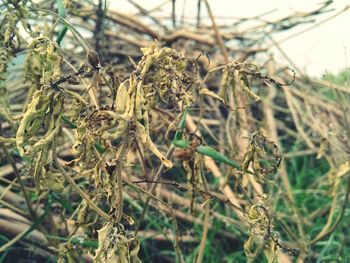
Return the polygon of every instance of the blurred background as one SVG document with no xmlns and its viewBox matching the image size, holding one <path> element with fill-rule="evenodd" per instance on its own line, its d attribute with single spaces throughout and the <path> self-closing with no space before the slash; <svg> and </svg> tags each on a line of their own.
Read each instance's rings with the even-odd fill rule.
<svg viewBox="0 0 350 263">
<path fill-rule="evenodd" d="M 318 77 L 328 73 L 337 73 L 348 67 L 349 63 L 349 59 L 348 50 L 350 46 L 350 32 L 346 25 L 350 24 L 349 5 L 349 1 L 345 0 L 335 0 L 324 14 L 307 19 L 297 27 L 292 27 L 288 30 L 273 33 L 274 40 L 279 43 L 281 49 L 285 51 L 293 62 L 308 75 Z M 290 1 L 288 0 L 269 0 L 263 1 L 249 0 L 243 1 L 233 0 L 223 0 L 219 1 L 210 1 L 210 5 L 217 21 L 218 25 L 222 26 L 234 32 L 243 32 L 248 29 L 268 21 L 272 22 L 295 14 L 302 15 L 316 9 L 322 5 L 322 1 L 316 0 L 307 1 L 299 0 Z M 175 17 L 178 22 L 177 27 L 186 27 L 187 23 L 194 24 L 196 19 L 198 2 L 191 0 L 178 0 L 175 5 Z M 172 5 L 171 1 L 163 1 L 159 0 L 148 1 L 145 6 L 145 1 L 133 0 L 132 2 L 148 10 L 156 8 L 152 14 L 171 26 Z M 111 1 L 108 4 L 112 9 L 136 15 L 140 10 L 127 0 Z M 273 47 L 270 50 L 278 61 L 287 65 L 289 62 L 274 45 L 274 42 L 267 40 L 265 45 Z M 202 8 L 201 13 L 201 24 L 207 26 L 211 24 L 206 8 Z M 248 19 L 247 23 L 234 24 L 241 19 Z M 292 25 L 294 21 L 286 22 L 286 25 Z M 253 18 L 259 16 L 258 20 Z"/>
</svg>

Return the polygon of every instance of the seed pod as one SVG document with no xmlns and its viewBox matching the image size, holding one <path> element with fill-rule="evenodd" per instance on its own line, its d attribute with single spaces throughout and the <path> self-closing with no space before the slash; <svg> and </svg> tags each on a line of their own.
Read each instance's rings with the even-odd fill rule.
<svg viewBox="0 0 350 263">
<path fill-rule="evenodd" d="M 220 85 L 219 91 L 219 95 L 224 101 L 226 97 L 226 92 L 229 80 L 229 69 L 227 68 L 226 67 L 223 71 L 223 73 Z"/>
<path fill-rule="evenodd" d="M 100 60 L 99 56 L 97 52 L 93 50 L 90 50 L 88 53 L 87 57 L 88 59 L 89 64 L 94 68 L 95 68 L 95 69 L 100 67 Z"/>
<path fill-rule="evenodd" d="M 122 83 L 121 83 L 119 87 L 116 95 L 115 102 L 116 113 L 120 115 L 124 114 L 126 110 L 126 106 L 129 104 L 130 100 L 130 99 L 127 93 L 127 88 L 124 82 Z"/>
<path fill-rule="evenodd" d="M 247 171 L 248 168 L 253 158 L 254 152 L 255 152 L 254 149 L 253 145 L 250 145 L 248 149 L 243 158 L 243 160 L 241 166 L 242 171 Z"/>
<path fill-rule="evenodd" d="M 253 159 L 253 169 L 255 173 L 260 173 L 262 169 L 260 165 L 260 154 L 259 156 L 258 152 L 254 152 Z"/>
</svg>

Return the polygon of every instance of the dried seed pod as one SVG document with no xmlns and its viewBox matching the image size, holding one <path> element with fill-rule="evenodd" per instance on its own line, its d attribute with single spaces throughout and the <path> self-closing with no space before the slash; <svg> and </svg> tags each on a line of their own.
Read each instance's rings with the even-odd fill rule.
<svg viewBox="0 0 350 263">
<path fill-rule="evenodd" d="M 91 66 L 96 69 L 100 68 L 100 59 L 98 53 L 94 50 L 90 50 L 87 55 L 88 61 Z"/>
<path fill-rule="evenodd" d="M 223 72 L 219 89 L 219 93 L 218 93 L 220 97 L 224 100 L 225 100 L 226 96 L 226 92 L 229 81 L 229 69 L 228 67 L 224 69 Z"/>
<path fill-rule="evenodd" d="M 258 152 L 254 152 L 253 159 L 253 168 L 254 172 L 259 173 L 257 172 L 261 172 L 262 169 L 260 165 L 260 156 Z"/>
<path fill-rule="evenodd" d="M 124 114 L 126 110 L 126 106 L 129 104 L 130 100 L 130 99 L 127 93 L 127 88 L 124 82 L 122 83 L 121 83 L 119 87 L 116 95 L 115 102 L 116 113 L 120 115 Z"/>
<path fill-rule="evenodd" d="M 254 153 L 254 148 L 252 144 L 250 144 L 248 149 L 246 153 L 244 155 L 243 160 L 241 166 L 241 167 L 243 171 L 247 171 L 248 168 L 251 161 L 252 161 Z"/>
</svg>

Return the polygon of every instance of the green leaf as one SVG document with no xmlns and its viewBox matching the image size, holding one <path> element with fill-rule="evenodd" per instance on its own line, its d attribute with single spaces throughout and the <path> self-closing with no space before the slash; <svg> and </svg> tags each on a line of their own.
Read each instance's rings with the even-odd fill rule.
<svg viewBox="0 0 350 263">
<path fill-rule="evenodd" d="M 106 149 L 100 144 L 99 143 L 95 143 L 94 145 L 97 151 L 101 154 L 103 154 L 104 153 Z"/>
<path fill-rule="evenodd" d="M 64 0 L 58 0 L 56 1 L 57 5 L 58 13 L 60 17 L 66 18 L 67 14 L 63 1 Z M 59 46 L 64 37 L 68 29 L 65 25 L 64 25 L 61 30 L 57 38 L 56 42 L 57 42 Z"/>
<path fill-rule="evenodd" d="M 56 3 L 57 3 L 58 13 L 60 16 L 65 18 L 66 16 L 66 10 L 64 4 L 62 0 L 57 0 Z"/>
<path fill-rule="evenodd" d="M 62 41 L 68 29 L 68 28 L 64 26 L 62 30 L 60 32 L 56 40 L 56 41 L 59 46 Z"/>
<path fill-rule="evenodd" d="M 201 145 L 197 147 L 196 146 L 195 150 L 197 153 L 210 157 L 219 162 L 221 162 L 229 165 L 237 169 L 241 169 L 241 165 L 239 163 L 220 153 L 213 148 L 209 146 L 205 146 Z M 180 140 L 173 140 L 173 145 L 177 147 L 182 149 L 187 148 L 190 146 L 190 142 L 186 140 Z"/>
<path fill-rule="evenodd" d="M 61 116 L 63 120 L 67 125 L 68 123 L 68 126 L 72 129 L 76 129 L 77 127 L 77 125 L 76 125 L 69 120 L 64 114 L 61 114 Z"/>
</svg>

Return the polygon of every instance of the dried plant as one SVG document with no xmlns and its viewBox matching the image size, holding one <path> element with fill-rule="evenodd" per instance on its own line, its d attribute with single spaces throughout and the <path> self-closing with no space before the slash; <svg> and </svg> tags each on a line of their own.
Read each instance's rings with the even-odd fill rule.
<svg viewBox="0 0 350 263">
<path fill-rule="evenodd" d="M 244 252 L 248 261 L 291 262 L 293 257 L 311 263 L 321 251 L 313 246 L 326 237 L 342 236 L 337 229 L 348 215 L 346 210 L 350 188 L 348 150 L 350 129 L 347 113 L 348 91 L 346 87 L 332 85 L 328 82 L 308 81 L 323 88 L 306 88 L 306 80 L 287 68 L 281 68 L 276 72 L 264 65 L 259 54 L 266 52 L 259 47 L 266 39 L 261 32 L 279 32 L 307 22 L 310 17 L 323 14 L 330 2 L 303 16 L 292 16 L 248 30 L 244 37 L 228 30 L 221 32 L 210 9 L 208 1 L 204 0 L 212 23 L 212 29 L 194 28 L 190 30 L 170 29 L 137 3 L 131 2 L 160 29 L 155 30 L 134 17 L 107 9 L 102 0 L 96 4 L 89 1 L 42 1 L 40 5 L 28 0 L 5 1 L 1 4 L 0 71 L 0 180 L 1 219 L 18 221 L 19 230 L 5 231 L 0 221 L 0 237 L 6 236 L 0 247 L 0 251 L 13 257 L 11 249 L 17 241 L 24 250 L 31 245 L 37 248 L 33 253 L 38 260 L 65 262 L 136 262 L 149 261 L 210 262 L 212 247 L 228 254 L 226 262 L 235 260 L 235 253 Z M 304 200 L 296 197 L 295 179 L 290 176 L 293 166 L 289 162 L 298 160 L 291 148 L 300 146 L 315 155 L 312 160 L 324 160 L 329 168 L 303 191 L 331 191 L 332 198 L 324 210 L 304 204 Z M 327 221 L 314 227 L 311 222 L 322 214 L 328 214 Z M 170 241 L 174 248 L 171 260 L 162 250 Z M 226 43 L 232 38 L 241 40 L 238 51 Z M 332 89 L 341 103 L 327 100 L 327 94 Z M 80 33 L 81 28 L 94 33 L 94 39 Z M 240 243 L 239 249 L 226 245 L 232 242 Z M 115 24 L 119 26 L 118 33 L 112 30 Z M 305 198 L 315 198 L 314 194 L 308 193 Z M 346 188 L 342 183 L 345 177 L 348 181 Z M 315 96 L 306 96 L 307 89 Z M 150 255 L 155 248 L 159 255 Z M 148 238 L 157 245 L 149 245 Z M 216 40 L 211 40 L 211 29 Z M 176 25 L 175 14 L 171 21 Z M 238 27 L 245 19 L 236 22 Z M 346 248 L 346 236 L 342 246 Z M 154 235 L 156 230 L 163 235 Z"/>
</svg>

